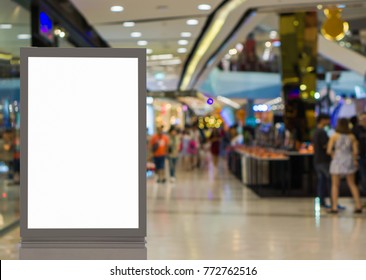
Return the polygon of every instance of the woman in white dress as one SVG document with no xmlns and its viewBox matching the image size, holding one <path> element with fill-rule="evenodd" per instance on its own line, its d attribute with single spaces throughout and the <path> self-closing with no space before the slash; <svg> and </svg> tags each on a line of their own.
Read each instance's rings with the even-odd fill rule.
<svg viewBox="0 0 366 280">
<path fill-rule="evenodd" d="M 331 155 L 332 159 L 330 166 L 330 173 L 332 177 L 332 188 L 331 193 L 332 203 L 332 207 L 330 212 L 335 214 L 338 213 L 337 207 L 338 203 L 339 189 L 341 176 L 345 176 L 356 206 L 354 213 L 362 213 L 362 207 L 360 199 L 359 191 L 355 182 L 355 175 L 358 165 L 358 143 L 355 137 L 351 132 L 348 119 L 342 118 L 338 120 L 336 131 L 329 140 L 327 148 L 327 153 Z"/>
</svg>

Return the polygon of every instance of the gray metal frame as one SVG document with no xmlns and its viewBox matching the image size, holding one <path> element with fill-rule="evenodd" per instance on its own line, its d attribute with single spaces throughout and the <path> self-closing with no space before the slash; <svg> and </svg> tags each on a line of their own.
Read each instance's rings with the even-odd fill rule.
<svg viewBox="0 0 366 280">
<path fill-rule="evenodd" d="M 20 166 L 21 182 L 20 203 L 21 207 L 20 234 L 23 242 L 41 242 L 45 241 L 56 242 L 101 242 L 105 241 L 112 242 L 138 242 L 142 240 L 146 237 L 146 49 L 140 49 L 83 48 L 21 48 L 21 94 L 20 98 L 21 114 L 21 123 L 20 132 L 21 142 L 20 146 L 21 156 Z M 28 123 L 28 57 L 95 57 L 138 58 L 138 109 L 139 155 L 139 225 L 139 229 L 28 229 Z"/>
</svg>

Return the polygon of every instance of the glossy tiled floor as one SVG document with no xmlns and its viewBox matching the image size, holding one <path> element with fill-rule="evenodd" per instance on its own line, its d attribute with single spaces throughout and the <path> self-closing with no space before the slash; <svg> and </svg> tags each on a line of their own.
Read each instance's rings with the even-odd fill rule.
<svg viewBox="0 0 366 280">
<path fill-rule="evenodd" d="M 323 212 L 315 211 L 313 199 L 305 198 L 259 198 L 244 186 L 225 169 L 222 161 L 217 177 L 210 171 L 196 170 L 191 172 L 179 171 L 176 183 L 157 184 L 151 179 L 148 183 L 148 232 L 147 243 L 149 259 L 366 259 L 366 214 L 355 216 L 352 212 L 353 208 L 352 201 L 348 198 L 341 199 L 341 203 L 347 206 L 347 210 L 337 216 L 331 216 Z M 12 259 L 17 258 L 19 235 L 19 228 L 0 238 L 0 259 Z"/>
</svg>

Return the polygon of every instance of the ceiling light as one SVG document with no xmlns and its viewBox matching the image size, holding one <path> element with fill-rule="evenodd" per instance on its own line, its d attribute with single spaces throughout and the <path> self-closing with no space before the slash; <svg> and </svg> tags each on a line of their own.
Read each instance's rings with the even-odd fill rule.
<svg viewBox="0 0 366 280">
<path fill-rule="evenodd" d="M 276 38 L 278 33 L 276 33 L 278 32 L 274 30 L 270 32 L 269 35 L 270 39 L 275 39 Z"/>
<path fill-rule="evenodd" d="M 125 9 L 121 6 L 113 6 L 110 8 L 111 12 L 121 12 Z"/>
<path fill-rule="evenodd" d="M 242 52 L 244 48 L 243 44 L 242 43 L 238 43 L 239 44 L 236 44 L 235 48 L 239 51 L 237 52 Z"/>
<path fill-rule="evenodd" d="M 179 40 L 178 43 L 180 45 L 188 45 L 189 41 L 188 43 L 188 40 Z"/>
<path fill-rule="evenodd" d="M 170 60 L 165 60 L 160 62 L 160 65 L 177 65 L 181 64 L 181 60 L 179 59 L 174 59 Z"/>
<path fill-rule="evenodd" d="M 186 24 L 189 25 L 198 25 L 199 21 L 196 19 L 190 19 L 186 21 Z"/>
<path fill-rule="evenodd" d="M 272 44 L 270 41 L 267 41 L 265 44 L 266 47 L 269 48 L 273 45 Z"/>
<path fill-rule="evenodd" d="M 340 4 L 336 6 L 338 7 L 336 8 L 342 9 L 346 8 L 346 5 L 344 4 Z"/>
<path fill-rule="evenodd" d="M 17 37 L 17 39 L 22 40 L 31 39 L 32 36 L 29 34 L 18 34 Z"/>
<path fill-rule="evenodd" d="M 12 24 L 0 24 L 0 29 L 11 29 L 12 28 Z"/>
<path fill-rule="evenodd" d="M 238 103 L 233 101 L 230 99 L 223 96 L 218 96 L 217 99 L 218 100 L 226 104 L 235 108 L 235 109 L 239 109 L 241 107 L 239 103 L 238 105 Z"/>
<path fill-rule="evenodd" d="M 181 37 L 183 37 L 188 38 L 192 36 L 192 33 L 190 32 L 181 32 Z"/>
<path fill-rule="evenodd" d="M 132 32 L 131 35 L 131 37 L 138 38 L 136 37 L 141 37 L 142 36 L 141 32 Z"/>
<path fill-rule="evenodd" d="M 173 55 L 171 54 L 163 54 L 159 55 L 154 55 L 150 56 L 150 59 L 153 60 L 157 60 L 172 59 L 173 57 Z"/>
<path fill-rule="evenodd" d="M 199 6 L 198 4 L 198 9 L 203 11 L 207 11 L 211 9 L 211 6 L 208 4 L 200 4 Z"/>
<path fill-rule="evenodd" d="M 237 49 L 233 48 L 234 49 L 230 49 L 229 52 L 230 55 L 236 55 L 238 53 Z"/>
<path fill-rule="evenodd" d="M 145 40 L 141 40 L 136 43 L 140 46 L 145 46 L 149 43 Z"/>
<path fill-rule="evenodd" d="M 187 49 L 185 48 L 178 48 L 177 51 L 179 53 L 186 53 L 187 51 Z"/>
<path fill-rule="evenodd" d="M 153 50 L 151 49 L 146 49 L 146 53 L 148 54 L 152 54 L 153 52 Z"/>
<path fill-rule="evenodd" d="M 320 10 L 324 7 L 323 6 L 319 4 L 318 6 L 317 4 L 317 9 Z"/>
<path fill-rule="evenodd" d="M 135 22 L 124 22 L 123 25 L 125 27 L 134 27 L 135 26 Z"/>
<path fill-rule="evenodd" d="M 181 60 L 179 58 L 176 58 L 172 59 L 157 61 L 149 61 L 147 62 L 147 66 L 151 67 L 154 66 L 162 66 L 173 65 L 177 65 L 181 64 Z"/>
</svg>

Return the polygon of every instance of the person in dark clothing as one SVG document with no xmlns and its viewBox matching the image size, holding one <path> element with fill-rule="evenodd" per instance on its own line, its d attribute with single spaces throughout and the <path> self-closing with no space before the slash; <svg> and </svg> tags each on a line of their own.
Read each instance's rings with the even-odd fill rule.
<svg viewBox="0 0 366 280">
<path fill-rule="evenodd" d="M 349 120 L 351 124 L 352 128 L 352 133 L 355 134 L 355 128 L 356 130 L 359 125 L 358 117 L 356 116 L 354 116 L 349 119 Z"/>
<path fill-rule="evenodd" d="M 319 115 L 317 119 L 317 126 L 315 130 L 313 135 L 314 155 L 314 165 L 317 177 L 317 196 L 320 201 L 320 205 L 327 208 L 331 207 L 325 202 L 325 197 L 329 195 L 330 185 L 331 179 L 329 172 L 329 168 L 331 159 L 329 155 L 327 155 L 326 150 L 327 145 L 329 138 L 324 128 L 330 123 L 330 117 L 327 115 Z"/>
<path fill-rule="evenodd" d="M 329 196 L 331 184 L 331 178 L 329 170 L 330 168 L 331 157 L 327 153 L 327 146 L 329 138 L 324 128 L 330 124 L 330 117 L 324 114 L 320 114 L 317 119 L 317 126 L 315 130 L 313 135 L 314 155 L 314 165 L 317 177 L 317 197 L 319 198 L 320 206 L 326 208 L 330 208 L 330 205 L 325 202 L 325 198 Z M 338 205 L 339 210 L 345 209 L 345 207 Z"/>
<path fill-rule="evenodd" d="M 359 124 L 354 125 L 352 129 L 352 132 L 355 136 L 359 144 L 359 157 L 358 161 L 359 165 L 359 172 L 360 178 L 361 192 L 362 194 L 366 194 L 366 113 L 362 113 L 359 117 Z"/>
</svg>

